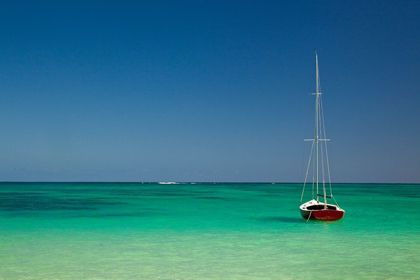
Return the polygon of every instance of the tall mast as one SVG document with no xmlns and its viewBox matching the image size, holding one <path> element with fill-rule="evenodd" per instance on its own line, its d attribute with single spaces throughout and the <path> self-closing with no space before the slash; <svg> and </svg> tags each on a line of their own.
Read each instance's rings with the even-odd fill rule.
<svg viewBox="0 0 420 280">
<path fill-rule="evenodd" d="M 317 202 L 319 202 L 318 194 L 319 178 L 319 141 L 326 141 L 329 139 L 319 139 L 319 125 L 320 111 L 319 113 L 320 108 L 319 104 L 321 102 L 319 101 L 321 93 L 319 91 L 319 73 L 318 60 L 318 56 L 316 52 L 316 107 L 315 109 L 316 113 L 315 122 L 316 122 L 315 126 L 315 130 L 316 152 L 316 178 L 317 198 Z M 323 185 L 324 207 L 326 210 L 327 208 L 327 199 L 326 195 L 325 182 Z"/>
<path fill-rule="evenodd" d="M 316 186 L 317 202 L 319 202 L 318 196 L 318 192 L 319 172 L 318 162 L 319 154 L 319 137 L 318 133 L 319 117 L 319 111 L 318 113 L 319 107 L 319 82 L 318 61 L 318 56 L 316 51 L 316 94 L 315 115 L 315 133 L 316 153 Z"/>
</svg>

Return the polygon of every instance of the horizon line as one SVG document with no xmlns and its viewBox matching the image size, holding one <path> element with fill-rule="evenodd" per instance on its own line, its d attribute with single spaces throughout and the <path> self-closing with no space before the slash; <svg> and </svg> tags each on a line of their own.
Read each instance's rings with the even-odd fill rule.
<svg viewBox="0 0 420 280">
<path fill-rule="evenodd" d="M 168 185 L 173 184 L 304 184 L 304 182 L 273 182 L 263 181 L 259 182 L 257 181 L 253 182 L 241 181 L 0 181 L 0 184 L 5 183 L 119 183 L 123 184 L 127 183 L 142 184 L 164 184 Z M 420 183 L 413 183 L 391 182 L 333 182 L 330 184 L 402 184 L 409 185 L 407 184 L 415 185 Z M 311 184 L 307 183 L 309 185 Z"/>
</svg>

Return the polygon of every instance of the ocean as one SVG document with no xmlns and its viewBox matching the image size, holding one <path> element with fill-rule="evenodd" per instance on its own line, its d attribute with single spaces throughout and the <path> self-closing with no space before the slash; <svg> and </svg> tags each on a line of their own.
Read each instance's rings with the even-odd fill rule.
<svg viewBox="0 0 420 280">
<path fill-rule="evenodd" d="M 299 209 L 302 184 L 212 183 L 159 184 L 155 183 L 0 183 L 0 279 L 318 279 L 420 279 L 420 184 L 333 184 L 334 194 L 339 204 L 346 212 L 344 219 L 335 222 L 307 221 L 301 218 Z"/>
</svg>

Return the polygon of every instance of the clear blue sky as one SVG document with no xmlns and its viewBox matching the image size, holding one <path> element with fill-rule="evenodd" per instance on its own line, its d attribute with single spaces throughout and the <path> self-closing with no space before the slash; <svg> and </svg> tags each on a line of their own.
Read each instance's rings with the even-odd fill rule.
<svg viewBox="0 0 420 280">
<path fill-rule="evenodd" d="M 314 52 L 318 50 L 327 130 L 329 138 L 333 182 L 420 182 L 420 1 L 221 1 L 101 1 L 9 1 L 0 7 L 0 181 L 228 181 L 303 182 L 309 144 L 302 140 L 311 134 L 313 96 L 307 94 L 314 91 L 315 82 Z"/>
</svg>

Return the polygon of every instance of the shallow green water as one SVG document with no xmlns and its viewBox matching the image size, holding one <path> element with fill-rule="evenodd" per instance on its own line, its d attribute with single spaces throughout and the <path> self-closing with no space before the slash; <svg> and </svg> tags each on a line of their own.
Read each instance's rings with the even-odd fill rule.
<svg viewBox="0 0 420 280">
<path fill-rule="evenodd" d="M 334 185 L 335 195 L 346 214 L 342 220 L 334 222 L 305 221 L 300 216 L 298 209 L 301 191 L 301 184 L 178 184 L 174 185 L 114 183 L 0 183 L 0 279 L 309 279 L 319 278 L 331 279 L 420 279 L 420 215 L 418 211 L 420 204 L 420 185 L 340 184 Z"/>
</svg>

